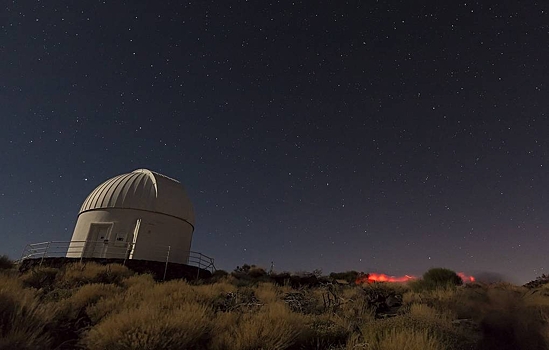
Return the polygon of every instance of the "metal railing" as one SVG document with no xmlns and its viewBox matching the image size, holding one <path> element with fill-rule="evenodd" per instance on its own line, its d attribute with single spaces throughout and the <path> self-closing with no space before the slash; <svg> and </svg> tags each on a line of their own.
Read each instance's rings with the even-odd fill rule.
<svg viewBox="0 0 549 350">
<path fill-rule="evenodd" d="M 87 258 L 96 258 L 123 259 L 125 264 L 128 259 L 134 259 L 135 243 L 122 242 L 96 241 L 49 241 L 26 245 L 19 261 L 21 262 L 27 259 L 40 259 L 41 266 L 45 258 L 63 257 L 84 259 Z M 214 259 L 198 252 L 192 251 L 183 251 L 171 246 L 166 246 L 154 245 L 146 247 L 146 256 L 141 259 L 137 256 L 136 260 L 147 260 L 165 262 L 164 279 L 169 265 L 174 255 L 187 255 L 186 265 L 197 267 L 206 271 L 215 272 Z"/>
</svg>

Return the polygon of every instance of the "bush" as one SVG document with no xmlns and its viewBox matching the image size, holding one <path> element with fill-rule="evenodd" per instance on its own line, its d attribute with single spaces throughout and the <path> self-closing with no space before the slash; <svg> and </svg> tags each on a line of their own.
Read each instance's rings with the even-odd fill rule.
<svg viewBox="0 0 549 350">
<path fill-rule="evenodd" d="M 91 319 L 86 312 L 88 308 L 92 306 L 101 299 L 110 297 L 119 293 L 121 288 L 111 284 L 89 284 L 81 287 L 70 296 L 55 303 L 50 303 L 54 308 L 54 313 L 52 316 L 52 320 L 48 328 L 51 335 L 54 341 L 54 347 L 58 346 L 62 343 L 66 345 L 71 344 L 76 344 L 82 331 L 95 323 Z"/>
<path fill-rule="evenodd" d="M 263 268 L 254 266 L 249 269 L 248 274 L 251 278 L 259 278 L 263 277 L 267 275 L 267 273 Z"/>
<path fill-rule="evenodd" d="M 461 285 L 463 284 L 463 280 L 457 274 L 457 273 L 451 270 L 443 268 L 433 268 L 428 271 L 424 274 L 422 279 L 410 282 L 409 284 L 413 291 L 431 290 L 439 288 L 450 288 Z"/>
<path fill-rule="evenodd" d="M 381 331 L 371 338 L 366 340 L 365 342 L 361 342 L 359 337 L 351 338 L 347 345 L 347 349 L 367 348 L 374 350 L 441 350 L 449 348 L 441 340 L 437 334 L 431 332 L 427 329 L 415 330 L 417 329 L 389 329 Z"/>
<path fill-rule="evenodd" d="M 103 265 L 87 262 L 89 263 L 79 263 L 68 265 L 64 268 L 62 273 L 58 277 L 57 282 L 60 286 L 67 287 L 76 287 L 91 283 L 103 283 L 108 284 L 112 283 L 119 284 L 126 278 L 132 276 L 134 273 L 125 266 L 118 264 L 113 264 Z"/>
<path fill-rule="evenodd" d="M 49 290 L 49 289 L 53 288 L 54 283 L 58 273 L 59 269 L 48 267 L 38 267 L 27 272 L 20 277 L 21 280 L 26 287 L 32 287 L 32 288 Z"/>
<path fill-rule="evenodd" d="M 13 268 L 14 267 L 14 263 L 13 262 L 8 256 L 4 255 L 0 256 L 0 270 L 8 270 Z"/>
<path fill-rule="evenodd" d="M 47 349 L 51 343 L 51 338 L 45 329 L 50 320 L 50 314 L 46 309 L 42 307 L 39 301 L 35 290 L 23 288 L 21 282 L 15 279 L 4 276 L 0 276 L 0 349 Z"/>
<path fill-rule="evenodd" d="M 123 310 L 122 312 L 108 316 L 85 335 L 82 342 L 88 349 L 93 350 L 111 349 L 115 350 L 146 349 L 164 349 L 171 350 L 204 348 L 212 328 L 212 319 L 211 310 L 195 303 L 184 303 L 177 305 L 177 309 L 167 310 L 156 305 L 142 305 L 137 308 Z"/>
<path fill-rule="evenodd" d="M 283 303 L 277 302 L 266 306 L 256 313 L 249 313 L 243 314 L 236 323 L 234 318 L 223 318 L 223 324 L 216 325 L 216 329 L 224 329 L 224 331 L 214 333 L 210 349 L 239 350 L 272 349 L 286 349 L 293 345 L 305 328 L 304 323 L 305 318 L 301 315 L 292 313 Z"/>
<path fill-rule="evenodd" d="M 433 268 L 426 272 L 423 276 L 423 280 L 428 283 L 432 283 L 438 287 L 454 286 L 463 285 L 463 280 L 457 274 L 457 273 L 451 270 L 443 268 Z"/>
<path fill-rule="evenodd" d="M 313 318 L 307 326 L 307 328 L 298 339 L 299 348 L 308 349 L 341 349 L 345 344 L 351 333 L 351 329 L 343 323 L 341 318 L 334 315 L 324 314 Z M 355 348 L 360 350 L 360 347 Z"/>
<path fill-rule="evenodd" d="M 345 271 L 347 272 L 343 272 L 335 273 L 336 272 L 330 273 L 329 277 L 334 280 L 344 280 L 351 284 L 355 283 L 359 275 L 359 272 L 355 271 Z"/>
<path fill-rule="evenodd" d="M 221 269 L 219 270 L 214 271 L 210 280 L 212 282 L 216 282 L 228 276 L 230 274 L 226 271 Z"/>
</svg>

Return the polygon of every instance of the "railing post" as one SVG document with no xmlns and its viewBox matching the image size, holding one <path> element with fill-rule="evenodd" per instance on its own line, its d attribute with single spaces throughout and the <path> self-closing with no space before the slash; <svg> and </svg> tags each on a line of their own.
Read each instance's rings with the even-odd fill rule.
<svg viewBox="0 0 549 350">
<path fill-rule="evenodd" d="M 130 249 L 131 243 L 127 243 L 127 246 L 124 258 L 123 265 L 125 266 L 130 253 Z"/>
<path fill-rule="evenodd" d="M 82 264 L 83 257 L 85 250 L 87 242 L 87 239 L 83 244 L 81 248 L 80 257 L 80 264 Z"/>
<path fill-rule="evenodd" d="M 47 242 L 47 244 L 43 254 L 40 262 L 39 267 L 41 267 L 44 259 L 47 253 L 51 242 Z"/>
<path fill-rule="evenodd" d="M 169 258 L 171 246 L 168 246 L 168 250 L 167 252 L 165 268 L 164 273 L 163 280 L 167 279 L 166 278 L 166 275 L 168 266 Z"/>
<path fill-rule="evenodd" d="M 201 260 L 202 254 L 200 253 L 198 253 L 199 258 L 197 272 L 197 279 L 198 281 L 201 267 Z"/>
<path fill-rule="evenodd" d="M 25 252 L 27 252 L 27 249 L 30 245 L 31 244 L 27 244 L 24 249 L 21 255 L 20 261 L 23 261 L 25 256 Z"/>
</svg>

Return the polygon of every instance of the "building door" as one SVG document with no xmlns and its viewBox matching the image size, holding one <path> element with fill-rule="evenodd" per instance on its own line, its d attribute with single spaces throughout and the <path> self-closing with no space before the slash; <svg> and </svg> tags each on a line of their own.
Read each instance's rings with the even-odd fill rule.
<svg viewBox="0 0 549 350">
<path fill-rule="evenodd" d="M 92 258 L 105 258 L 107 250 L 109 239 L 110 232 L 113 224 L 91 224 L 90 229 L 86 243 L 84 248 L 83 257 Z"/>
</svg>

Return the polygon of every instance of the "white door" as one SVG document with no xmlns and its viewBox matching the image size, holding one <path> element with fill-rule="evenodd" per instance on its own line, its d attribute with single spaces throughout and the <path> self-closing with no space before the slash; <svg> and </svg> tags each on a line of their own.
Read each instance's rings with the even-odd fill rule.
<svg viewBox="0 0 549 350">
<path fill-rule="evenodd" d="M 112 224 L 91 224 L 90 229 L 84 251 L 83 257 L 94 258 L 103 258 L 105 257 L 108 244 L 109 236 Z"/>
</svg>

